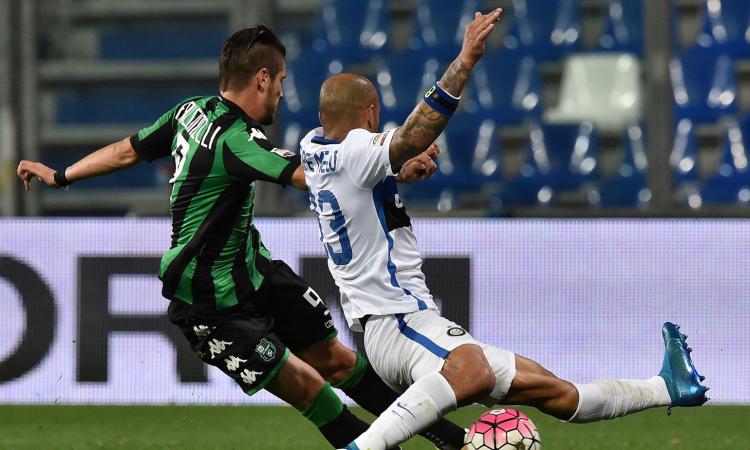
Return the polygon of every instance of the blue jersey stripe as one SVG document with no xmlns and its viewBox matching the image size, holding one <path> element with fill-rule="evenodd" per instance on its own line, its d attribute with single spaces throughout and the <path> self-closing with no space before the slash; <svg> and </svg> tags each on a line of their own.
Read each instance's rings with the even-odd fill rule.
<svg viewBox="0 0 750 450">
<path fill-rule="evenodd" d="M 404 314 L 396 314 L 395 316 L 398 322 L 399 330 L 408 338 L 413 341 L 418 343 L 437 356 L 444 359 L 448 357 L 449 351 L 441 347 L 425 336 L 408 326 L 404 320 Z"/>
<path fill-rule="evenodd" d="M 380 223 L 386 237 L 388 244 L 388 253 L 387 268 L 390 275 L 390 281 L 393 286 L 399 288 L 408 296 L 410 296 L 416 300 L 419 310 L 426 310 L 427 306 L 425 302 L 415 296 L 407 289 L 400 286 L 396 277 L 396 273 L 397 269 L 391 258 L 391 251 L 393 247 L 393 239 L 389 233 L 385 216 L 383 205 L 383 199 L 385 192 L 385 186 L 387 179 L 378 183 L 373 189 L 373 199 L 378 217 Z"/>
<path fill-rule="evenodd" d="M 373 189 L 373 199 L 380 224 L 385 234 L 388 244 L 388 253 L 387 268 L 390 275 L 390 281 L 392 286 L 400 288 L 400 286 L 396 278 L 396 267 L 391 258 L 391 251 L 393 247 L 393 240 L 388 231 L 383 206 L 383 197 L 385 184 L 385 180 L 377 183 Z"/>
</svg>

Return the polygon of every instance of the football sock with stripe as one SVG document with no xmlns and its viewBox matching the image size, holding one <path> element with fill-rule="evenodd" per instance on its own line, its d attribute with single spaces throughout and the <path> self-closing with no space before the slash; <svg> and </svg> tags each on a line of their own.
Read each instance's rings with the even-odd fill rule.
<svg viewBox="0 0 750 450">
<path fill-rule="evenodd" d="M 385 384 L 362 355 L 356 353 L 357 361 L 354 368 L 349 376 L 333 386 L 340 389 L 360 406 L 374 415 L 378 416 L 398 398 L 398 394 Z M 462 447 L 465 435 L 465 429 L 441 417 L 437 422 L 427 428 L 419 434 L 429 440 L 440 450 L 457 450 Z"/>
<path fill-rule="evenodd" d="M 602 380 L 587 384 L 574 384 L 579 394 L 579 400 L 577 410 L 568 422 L 581 423 L 610 419 L 653 407 L 670 405 L 671 401 L 666 385 L 663 378 L 658 376 L 645 380 Z"/>
<path fill-rule="evenodd" d="M 446 379 L 439 372 L 434 372 L 416 381 L 372 423 L 369 429 L 355 440 L 349 448 L 354 448 L 376 450 L 384 450 L 395 446 L 407 440 L 439 419 L 445 413 L 456 408 L 457 404 L 455 394 Z"/>
<path fill-rule="evenodd" d="M 307 408 L 302 411 L 303 416 L 309 420 L 315 425 L 334 448 L 341 448 L 365 431 L 369 425 L 353 415 L 341 401 L 328 383 L 326 383 Z"/>
</svg>

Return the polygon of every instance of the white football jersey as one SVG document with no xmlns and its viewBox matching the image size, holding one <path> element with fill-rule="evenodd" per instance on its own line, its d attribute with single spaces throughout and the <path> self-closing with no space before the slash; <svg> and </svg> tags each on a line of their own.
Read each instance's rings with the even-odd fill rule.
<svg viewBox="0 0 750 450">
<path fill-rule="evenodd" d="M 318 216 L 321 240 L 327 252 L 329 269 L 340 291 L 342 307 L 350 328 L 355 331 L 362 331 L 359 319 L 366 315 L 385 315 L 437 308 L 425 284 L 425 277 L 421 270 L 422 262 L 409 217 L 399 196 L 389 157 L 389 146 L 395 130 L 377 134 L 361 129 L 353 129 L 341 143 L 323 138 L 323 128 L 317 128 L 306 135 L 301 142 L 300 152 L 310 196 L 311 207 Z"/>
</svg>

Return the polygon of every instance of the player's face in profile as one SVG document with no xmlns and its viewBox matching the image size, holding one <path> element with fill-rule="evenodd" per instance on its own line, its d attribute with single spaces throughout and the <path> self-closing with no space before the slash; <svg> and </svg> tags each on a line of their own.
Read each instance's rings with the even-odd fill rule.
<svg viewBox="0 0 750 450">
<path fill-rule="evenodd" d="M 277 73 L 276 77 L 271 80 L 271 82 L 266 99 L 265 112 L 263 119 L 258 121 L 265 126 L 273 123 L 274 118 L 278 110 L 278 106 L 283 96 L 283 81 L 286 77 L 286 67 L 284 62 L 281 70 Z"/>
</svg>

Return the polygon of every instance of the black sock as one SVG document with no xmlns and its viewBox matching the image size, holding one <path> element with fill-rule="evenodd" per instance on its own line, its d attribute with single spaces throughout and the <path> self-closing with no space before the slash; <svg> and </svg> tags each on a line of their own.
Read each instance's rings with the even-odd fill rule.
<svg viewBox="0 0 750 450">
<path fill-rule="evenodd" d="M 369 425 L 355 416 L 345 406 L 340 414 L 332 421 L 318 428 L 321 433 L 335 449 L 340 449 L 345 447 L 368 429 Z"/>
<path fill-rule="evenodd" d="M 385 384 L 375 372 L 369 364 L 358 382 L 353 386 L 348 386 L 342 390 L 359 405 L 372 414 L 379 415 L 398 398 L 398 394 Z M 464 429 L 442 417 L 435 423 L 419 434 L 429 440 L 441 450 L 459 450 L 463 445 L 465 433 Z"/>
</svg>

